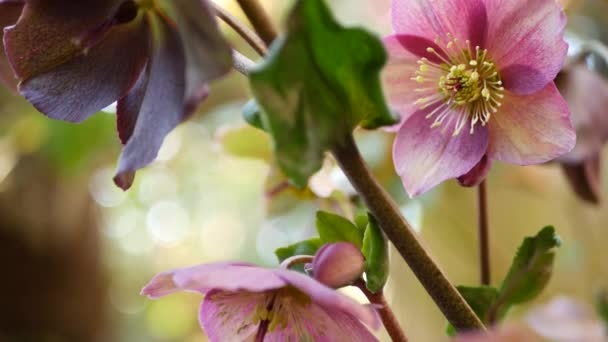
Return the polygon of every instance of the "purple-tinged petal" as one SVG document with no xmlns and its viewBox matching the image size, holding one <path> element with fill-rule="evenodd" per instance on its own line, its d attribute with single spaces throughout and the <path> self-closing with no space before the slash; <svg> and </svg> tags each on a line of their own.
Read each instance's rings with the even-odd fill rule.
<svg viewBox="0 0 608 342">
<path fill-rule="evenodd" d="M 259 326 L 259 322 L 253 322 L 256 316 L 256 312 L 261 312 L 266 309 L 266 306 L 271 300 L 272 293 L 257 293 L 241 291 L 239 292 L 230 292 L 213 290 L 208 293 L 202 302 L 199 313 L 199 323 L 207 336 L 211 342 L 238 341 L 252 341 L 256 334 Z"/>
<path fill-rule="evenodd" d="M 143 101 L 145 97 L 149 79 L 149 73 L 146 67 L 144 67 L 145 72 L 141 72 L 137 80 L 129 93 L 117 102 L 117 129 L 120 141 L 124 146 L 132 135 L 134 131 Z"/>
<path fill-rule="evenodd" d="M 114 26 L 100 42 L 86 53 L 81 54 L 66 62 L 44 72 L 36 75 L 22 82 L 19 88 L 22 94 L 40 111 L 51 118 L 75 122 L 80 122 L 127 94 L 141 73 L 148 58 L 150 41 L 149 26 L 142 12 L 138 18 L 127 24 Z"/>
<path fill-rule="evenodd" d="M 274 317 L 284 317 L 286 321 L 285 325 L 268 331 L 263 342 L 305 341 L 328 342 L 340 341 L 359 342 L 369 342 L 378 341 L 374 335 L 354 316 L 349 313 L 339 309 L 318 305 L 314 302 L 310 303 L 298 303 L 297 298 L 281 296 L 276 299 Z"/>
<path fill-rule="evenodd" d="M 592 156 L 591 156 L 581 162 L 572 164 L 566 163 L 562 163 L 562 168 L 571 187 L 580 198 L 594 204 L 600 204 L 602 198 L 601 165 L 601 156 L 599 152 Z"/>
<path fill-rule="evenodd" d="M 467 187 L 473 187 L 477 186 L 482 183 L 485 179 L 491 168 L 492 163 L 491 160 L 484 155 L 484 156 L 479 163 L 463 176 L 458 177 L 458 181 L 462 186 Z"/>
<path fill-rule="evenodd" d="M 4 38 L 7 55 L 17 76 L 21 79 L 25 79 L 63 63 L 84 51 L 86 47 L 79 43 L 85 35 L 102 27 L 109 28 L 107 24 L 113 17 L 124 0 L 58 0 L 54 1 L 42 0 L 27 0 L 22 14 L 15 26 L 6 29 Z M 95 36 L 100 40 L 104 35 L 100 33 Z M 93 43 L 89 41 L 87 45 L 89 46 Z"/>
<path fill-rule="evenodd" d="M 557 90 L 552 81 L 547 87 L 540 91 L 531 95 L 517 95 L 506 91 L 503 104 L 498 113 L 494 114 L 490 120 L 490 143 L 488 149 L 488 158 L 518 165 L 527 165 L 547 162 L 572 150 L 575 144 L 576 136 L 570 120 L 570 112 L 566 103 Z"/>
<path fill-rule="evenodd" d="M 22 11 L 24 5 L 22 0 L 0 0 L 0 80 L 12 90 L 15 91 L 17 86 L 17 80 L 9 63 L 6 58 L 3 41 L 5 27 L 12 25 L 16 23 Z"/>
<path fill-rule="evenodd" d="M 186 101 L 192 112 L 196 107 L 207 95 L 206 83 L 222 76 L 231 70 L 232 64 L 232 51 L 229 45 L 219 30 L 214 13 L 206 0 L 173 0 L 172 4 L 175 10 L 175 17 L 179 32 L 184 44 L 187 63 L 187 74 Z"/>
<path fill-rule="evenodd" d="M 183 47 L 177 31 L 164 20 L 159 18 L 154 14 L 149 14 L 154 33 L 153 48 L 154 52 L 146 68 L 148 80 L 146 90 L 133 132 L 126 143 L 119 160 L 115 183 L 125 189 L 131 186 L 130 179 L 135 171 L 144 167 L 155 159 L 166 135 L 185 119 L 186 115 L 184 108 L 185 86 L 185 59 Z"/>
<path fill-rule="evenodd" d="M 582 63 L 577 63 L 565 68 L 558 76 L 556 80 L 556 85 L 568 104 L 572 113 L 571 117 L 573 125 L 577 133 L 576 145 L 572 151 L 558 158 L 559 162 L 574 163 L 579 163 L 597 154 L 608 139 L 608 81 L 604 79 L 598 74 L 590 70 Z"/>
<path fill-rule="evenodd" d="M 356 302 L 352 299 L 326 286 L 303 274 L 293 271 L 281 269 L 276 269 L 272 271 L 286 282 L 308 295 L 313 302 L 329 310 L 341 311 L 350 315 L 361 321 L 372 328 L 377 329 L 380 327 L 380 321 L 377 312 L 370 305 L 362 305 Z"/>
<path fill-rule="evenodd" d="M 398 133 L 394 144 L 393 155 L 396 170 L 402 180 L 406 190 L 411 197 L 417 196 L 448 179 L 459 177 L 468 172 L 479 162 L 484 155 L 488 146 L 488 129 L 479 125 L 475 127 L 474 134 L 470 134 L 470 123 L 467 123 L 463 130 L 457 136 L 453 136 L 453 125 L 445 124 L 435 128 L 430 128 L 433 121 L 424 117 L 428 112 L 417 112 L 402 125 Z M 450 113 L 449 116 L 456 116 L 458 113 Z"/>
<path fill-rule="evenodd" d="M 395 33 L 418 36 L 433 41 L 439 37 L 445 45 L 450 39 L 446 34 L 450 34 L 461 42 L 467 40 L 471 41 L 472 46 L 485 46 L 487 28 L 489 15 L 486 14 L 486 9 L 482 0 L 451 1 L 423 0 L 392 0 L 392 23 Z"/>
<path fill-rule="evenodd" d="M 489 58 L 495 62 L 498 67 L 503 82 L 506 89 L 517 94 L 530 94 L 543 89 L 554 79 L 564 64 L 568 47 L 562 36 L 566 22 L 566 17 L 557 0 L 487 0 L 486 4 L 489 21 L 487 46 Z"/>
</svg>

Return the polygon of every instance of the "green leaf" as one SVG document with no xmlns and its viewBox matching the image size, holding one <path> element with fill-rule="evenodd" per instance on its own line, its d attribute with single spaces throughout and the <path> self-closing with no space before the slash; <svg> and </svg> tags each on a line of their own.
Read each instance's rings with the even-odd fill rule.
<svg viewBox="0 0 608 342">
<path fill-rule="evenodd" d="M 598 314 L 602 320 L 605 326 L 608 327 L 608 292 L 605 290 L 601 290 L 598 294 L 596 298 L 596 306 Z"/>
<path fill-rule="evenodd" d="M 499 291 L 495 287 L 487 286 L 474 287 L 458 286 L 457 288 L 460 293 L 480 319 L 485 323 L 487 323 L 487 318 L 488 312 L 496 301 L 499 295 Z M 450 324 L 448 324 L 447 333 L 449 337 L 455 336 L 456 332 L 455 328 Z M 506 313 L 505 310 L 502 314 Z"/>
<path fill-rule="evenodd" d="M 500 302 L 507 306 L 523 303 L 534 299 L 546 286 L 551 276 L 553 267 L 554 256 L 554 248 L 560 246 L 561 242 L 553 227 L 549 226 L 541 230 L 536 236 L 525 238 L 514 259 L 511 267 L 500 289 Z"/>
<path fill-rule="evenodd" d="M 270 141 L 267 134 L 247 124 L 243 124 L 241 125 L 222 129 L 218 135 L 218 139 L 225 152 L 238 157 L 258 159 L 268 162 L 272 161 L 272 149 Z"/>
<path fill-rule="evenodd" d="M 262 109 L 260 120 L 264 128 L 272 136 L 279 166 L 295 185 L 302 187 L 306 186 L 308 178 L 321 167 L 325 152 L 343 141 L 358 124 L 368 129 L 396 123 L 396 119 L 389 110 L 384 100 L 380 82 L 379 74 L 387 59 L 386 53 L 379 39 L 366 31 L 356 28 L 345 28 L 338 25 L 323 0 L 298 0 L 290 14 L 286 34 L 275 41 L 266 60 L 250 73 L 250 82 L 252 91 Z"/>
<path fill-rule="evenodd" d="M 346 241 L 351 243 L 360 248 L 362 247 L 363 236 L 363 232 L 356 227 L 352 222 L 342 216 L 322 211 L 318 211 L 316 217 L 316 228 L 323 243 L 330 243 Z"/>
<path fill-rule="evenodd" d="M 369 216 L 369 221 L 364 235 L 362 252 L 366 259 L 366 286 L 372 293 L 376 293 L 381 290 L 382 290 L 387 280 L 389 272 L 388 243 L 384 234 L 380 229 L 376 220 L 370 213 Z"/>
<path fill-rule="evenodd" d="M 283 262 L 287 258 L 297 255 L 314 255 L 317 251 L 324 243 L 318 238 L 312 238 L 312 239 L 301 241 L 286 247 L 280 248 L 275 251 L 275 255 L 279 258 L 279 262 Z"/>
<path fill-rule="evenodd" d="M 261 130 L 264 130 L 259 106 L 256 100 L 252 99 L 253 100 L 248 101 L 243 108 L 242 115 L 244 120 L 252 126 Z"/>
</svg>

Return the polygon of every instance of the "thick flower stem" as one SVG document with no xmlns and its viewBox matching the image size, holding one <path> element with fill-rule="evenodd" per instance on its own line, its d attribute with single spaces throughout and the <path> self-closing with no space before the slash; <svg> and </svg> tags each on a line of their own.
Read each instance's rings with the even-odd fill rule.
<svg viewBox="0 0 608 342">
<path fill-rule="evenodd" d="M 223 8 L 213 2 L 211 2 L 216 12 L 216 15 L 229 26 L 251 46 L 260 56 L 264 56 L 267 52 L 266 48 L 263 41 L 251 30 L 241 22 L 235 17 Z"/>
<path fill-rule="evenodd" d="M 364 281 L 360 279 L 354 285 L 358 287 L 371 303 L 377 305 L 377 309 L 384 326 L 393 342 L 407 342 L 408 340 L 395 315 L 391 309 L 382 291 L 375 294 L 368 290 Z"/>
<path fill-rule="evenodd" d="M 273 42 L 277 35 L 277 32 L 269 17 L 258 0 L 236 0 L 260 37 L 268 47 Z"/>
<path fill-rule="evenodd" d="M 490 285 L 491 279 L 490 262 L 489 239 L 488 209 L 487 206 L 487 196 L 486 181 L 484 180 L 478 187 L 478 228 L 480 268 L 481 285 Z"/>
<path fill-rule="evenodd" d="M 486 328 L 453 285 L 449 281 L 418 240 L 410 225 L 401 214 L 398 207 L 383 188 L 379 184 L 365 163 L 354 141 L 353 137 L 349 134 L 341 143 L 336 145 L 332 150 L 333 155 L 350 181 L 378 221 L 381 228 L 407 263 L 421 283 L 451 324 L 459 331 L 463 331 Z"/>
</svg>

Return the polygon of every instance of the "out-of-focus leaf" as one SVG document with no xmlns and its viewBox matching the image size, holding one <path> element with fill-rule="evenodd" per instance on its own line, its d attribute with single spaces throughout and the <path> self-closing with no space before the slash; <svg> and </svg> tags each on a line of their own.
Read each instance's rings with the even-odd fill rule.
<svg viewBox="0 0 608 342">
<path fill-rule="evenodd" d="M 366 259 L 366 286 L 372 293 L 376 293 L 381 290 L 382 290 L 388 278 L 389 270 L 388 242 L 384 234 L 380 229 L 376 220 L 370 213 L 369 216 L 369 221 L 364 235 L 362 252 Z"/>
<path fill-rule="evenodd" d="M 264 130 L 263 125 L 261 118 L 260 110 L 259 106 L 253 98 L 252 100 L 248 101 L 243 108 L 242 117 L 243 115 L 244 120 L 252 126 L 261 130 Z"/>
<path fill-rule="evenodd" d="M 608 327 L 608 292 L 605 290 L 603 290 L 598 293 L 596 300 L 596 305 L 597 311 L 605 326 Z"/>
<path fill-rule="evenodd" d="M 321 168 L 325 152 L 340 143 L 359 124 L 367 128 L 375 128 L 397 122 L 385 104 L 378 74 L 388 58 L 379 40 L 364 30 L 343 28 L 335 20 L 323 0 L 299 0 L 289 16 L 287 34 L 275 41 L 267 59 L 251 73 L 250 80 L 252 90 L 262 109 L 261 120 L 264 128 L 273 137 L 278 164 L 295 185 L 303 188 L 312 174 Z"/>
<path fill-rule="evenodd" d="M 268 162 L 272 161 L 272 149 L 270 140 L 267 134 L 249 125 L 244 124 L 242 125 L 223 129 L 218 135 L 219 141 L 226 152 L 238 157 L 258 159 Z"/>
<path fill-rule="evenodd" d="M 458 286 L 457 288 L 460 293 L 480 319 L 486 323 L 487 323 L 487 314 L 498 297 L 499 291 L 495 287 L 489 286 L 472 287 L 464 286 Z M 447 331 L 448 336 L 455 336 L 456 332 L 455 328 L 450 324 L 448 324 Z"/>
<path fill-rule="evenodd" d="M 297 243 L 290 245 L 286 247 L 280 248 L 275 251 L 275 254 L 279 260 L 279 262 L 283 262 L 287 258 L 297 255 L 309 255 L 313 256 L 317 251 L 324 243 L 318 238 L 312 238 L 312 239 L 301 241 Z"/>
<path fill-rule="evenodd" d="M 545 288 L 552 274 L 554 257 L 554 249 L 562 243 L 551 225 L 541 230 L 536 236 L 525 238 L 514 259 L 511 267 L 500 289 L 500 302 L 507 306 L 523 303 L 533 299 Z"/>
<path fill-rule="evenodd" d="M 317 211 L 316 228 L 323 243 L 344 242 L 349 242 L 360 248 L 362 247 L 363 237 L 363 232 L 356 227 L 352 222 L 342 216 L 322 211 Z"/>
</svg>

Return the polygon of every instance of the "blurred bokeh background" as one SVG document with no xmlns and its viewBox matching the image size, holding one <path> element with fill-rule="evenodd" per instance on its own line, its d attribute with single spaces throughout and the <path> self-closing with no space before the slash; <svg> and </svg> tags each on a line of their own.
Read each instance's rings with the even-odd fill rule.
<svg viewBox="0 0 608 342">
<path fill-rule="evenodd" d="M 126 194 L 114 186 L 111 181 L 120 148 L 112 108 L 77 126 L 47 119 L 20 98 L 0 89 L 0 326 L 0 341 L 113 341 L 202 342 L 207 340 L 196 323 L 200 297 L 193 294 L 177 294 L 153 302 L 139 295 L 140 289 L 153 275 L 166 269 L 219 260 L 245 260 L 269 266 L 277 265 L 273 250 L 314 235 L 314 212 L 320 208 L 350 214 L 352 209 L 344 203 L 350 191 L 344 176 L 329 162 L 311 185 L 312 190 L 299 192 L 282 186 L 282 180 L 273 166 L 270 141 L 264 134 L 245 125 L 239 114 L 248 96 L 247 81 L 236 71 L 212 86 L 212 95 L 194 118 L 174 131 L 166 140 L 156 163 L 138 173 L 134 187 Z M 555 225 L 564 242 L 557 255 L 555 274 L 546 292 L 532 304 L 516 309 L 509 318 L 518 321 L 530 308 L 564 294 L 591 308 L 596 291 L 608 286 L 608 268 L 605 249 L 608 244 L 608 211 L 606 205 L 593 206 L 580 201 L 568 186 L 558 165 L 515 167 L 496 164 L 489 177 L 492 260 L 494 283 L 502 279 L 521 240 L 549 224 Z M 390 165 L 391 134 L 380 132 L 358 132 L 359 145 L 378 176 L 395 197 L 453 283 L 474 285 L 478 281 L 475 192 L 448 182 L 416 200 L 408 200 Z M 387 294 L 412 341 L 444 341 L 445 320 L 406 266 L 395 253 Z M 389 33 L 388 0 L 331 0 L 332 7 L 343 22 L 366 27 L 380 34 Z M 576 0 L 569 3 L 570 28 L 573 32 L 608 43 L 608 2 L 603 0 Z M 263 3 L 280 23 L 292 1 L 267 0 Z M 255 59 L 254 55 L 230 29 L 224 30 L 237 49 Z M 244 20 L 234 1 L 226 0 L 216 2 Z M 608 172 L 604 172 L 603 192 L 608 194 Z M 361 299 L 355 290 L 348 293 Z"/>
</svg>

